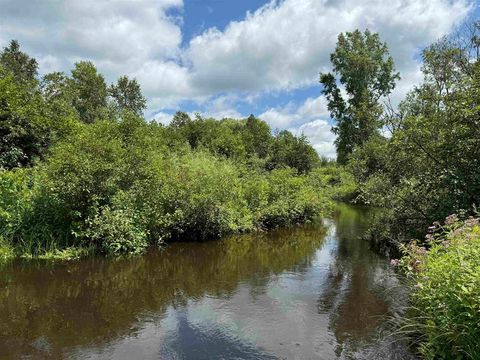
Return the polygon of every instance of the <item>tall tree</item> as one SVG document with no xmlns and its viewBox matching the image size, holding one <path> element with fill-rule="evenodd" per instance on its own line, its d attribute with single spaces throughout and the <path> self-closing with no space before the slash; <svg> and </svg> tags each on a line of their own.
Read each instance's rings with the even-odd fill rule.
<svg viewBox="0 0 480 360">
<path fill-rule="evenodd" d="M 267 157 L 270 150 L 271 142 L 271 132 L 270 128 L 267 123 L 264 122 L 257 118 L 252 114 L 247 118 L 246 123 L 244 134 L 244 141 L 247 148 L 247 152 L 250 154 L 256 154 L 259 158 L 263 158 Z"/>
<path fill-rule="evenodd" d="M 17 83 L 36 82 L 37 71 L 38 67 L 37 61 L 25 53 L 20 50 L 20 46 L 17 40 L 12 40 L 7 48 L 5 47 L 0 55 L 0 64 L 3 68 L 12 73 Z"/>
<path fill-rule="evenodd" d="M 137 115 L 141 116 L 146 107 L 146 100 L 142 94 L 140 85 L 135 79 L 130 79 L 126 76 L 123 76 L 118 79 L 116 84 L 112 84 L 109 89 L 109 95 L 114 99 L 116 106 L 118 110 L 127 110 L 132 112 Z"/>
<path fill-rule="evenodd" d="M 75 68 L 72 70 L 71 87 L 73 94 L 73 104 L 79 114 L 80 119 L 86 123 L 92 123 L 94 122 L 106 114 L 107 98 L 107 86 L 103 76 L 97 72 L 97 70 L 93 63 L 86 61 L 81 61 L 75 64 Z"/>
<path fill-rule="evenodd" d="M 45 106 L 44 102 L 38 91 L 32 91 L 32 88 L 26 83 L 18 82 L 18 78 L 10 71 L 0 65 L 0 168 L 10 168 L 21 166 L 30 165 L 35 157 L 39 156 L 47 144 L 48 132 L 48 128 L 47 119 L 44 118 L 42 112 Z"/>
<path fill-rule="evenodd" d="M 382 125 L 380 119 L 383 110 L 379 100 L 390 93 L 395 86 L 395 81 L 400 78 L 394 67 L 394 62 L 388 51 L 387 45 L 381 41 L 379 35 L 368 30 L 363 33 L 358 30 L 339 35 L 335 51 L 331 54 L 330 59 L 333 66 L 333 73 L 320 73 L 320 82 L 324 87 L 321 93 L 326 96 L 331 117 L 337 122 L 332 130 L 337 136 L 336 144 L 337 152 L 337 162 L 345 163 L 355 146 L 362 145 L 375 134 L 377 134 Z M 342 94 L 338 82 L 343 86 L 348 96 L 346 100 Z"/>
<path fill-rule="evenodd" d="M 177 111 L 174 115 L 172 120 L 169 126 L 173 128 L 178 129 L 189 125 L 192 121 L 190 117 L 187 113 L 181 111 Z"/>
</svg>

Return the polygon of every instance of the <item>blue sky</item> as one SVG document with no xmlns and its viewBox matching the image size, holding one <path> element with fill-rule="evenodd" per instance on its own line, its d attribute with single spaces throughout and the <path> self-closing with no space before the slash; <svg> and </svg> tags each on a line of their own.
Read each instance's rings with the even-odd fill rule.
<svg viewBox="0 0 480 360">
<path fill-rule="evenodd" d="M 329 54 L 333 51 L 338 33 L 367 28 L 378 32 L 387 43 L 402 78 L 392 96 L 393 103 L 398 103 L 408 90 L 422 79 L 419 60 L 420 50 L 435 40 L 454 31 L 468 19 L 478 15 L 478 4 L 473 0 L 320 0 L 125 0 L 119 1 L 97 0 L 1 0 L 0 5 L 0 45 L 4 46 L 12 39 L 18 39 L 25 50 L 39 61 L 41 73 L 56 71 L 69 72 L 75 62 L 83 59 L 92 60 L 110 83 L 123 74 L 137 78 L 148 100 L 147 117 L 167 124 L 175 111 L 180 110 L 218 118 L 247 116 L 252 113 L 268 122 L 272 127 L 305 134 L 320 154 L 334 157 L 334 136 L 330 131 L 331 123 L 318 81 L 318 73 L 329 69 Z"/>
</svg>

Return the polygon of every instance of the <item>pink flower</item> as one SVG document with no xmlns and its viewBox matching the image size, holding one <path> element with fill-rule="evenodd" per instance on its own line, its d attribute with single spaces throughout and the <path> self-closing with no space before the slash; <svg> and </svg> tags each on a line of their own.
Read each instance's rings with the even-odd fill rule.
<svg viewBox="0 0 480 360">
<path fill-rule="evenodd" d="M 477 218 L 470 217 L 465 221 L 465 225 L 468 227 L 473 227 L 479 224 L 479 219 Z"/>
<path fill-rule="evenodd" d="M 400 260 L 398 259 L 391 259 L 390 264 L 391 266 L 395 266 L 393 267 L 399 266 L 400 262 Z"/>
<path fill-rule="evenodd" d="M 419 247 L 416 249 L 416 253 L 423 256 L 427 253 L 427 251 L 425 247 Z"/>
<path fill-rule="evenodd" d="M 458 221 L 458 216 L 455 214 L 450 214 L 452 215 L 447 216 L 445 220 L 445 224 L 447 225 L 451 225 Z"/>
</svg>

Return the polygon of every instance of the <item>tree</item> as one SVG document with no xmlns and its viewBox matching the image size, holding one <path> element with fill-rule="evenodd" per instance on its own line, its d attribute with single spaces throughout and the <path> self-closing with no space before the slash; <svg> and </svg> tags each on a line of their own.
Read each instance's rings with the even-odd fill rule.
<svg viewBox="0 0 480 360">
<path fill-rule="evenodd" d="M 71 80 L 62 72 L 54 72 L 45 75 L 41 80 L 40 87 L 42 95 L 47 105 L 46 111 L 49 111 L 49 117 L 55 119 L 58 123 L 68 118 L 78 120 L 79 115 L 73 105 L 74 97 L 74 93 L 71 86 Z"/>
<path fill-rule="evenodd" d="M 399 74 L 395 72 L 393 60 L 389 55 L 387 45 L 381 42 L 379 35 L 371 32 L 367 29 L 363 34 L 358 30 L 339 35 L 336 48 L 330 57 L 333 67 L 333 73 L 321 73 L 320 82 L 324 87 L 321 93 L 326 96 L 331 117 L 336 120 L 336 125 L 331 130 L 338 136 L 335 143 L 337 150 L 337 162 L 344 164 L 355 147 L 364 144 L 372 135 L 376 134 L 381 126 L 380 116 L 383 110 L 380 104 L 380 99 L 388 95 L 393 89 L 395 85 L 395 81 L 399 79 Z M 349 99 L 344 99 L 338 84 L 338 80 L 345 89 Z"/>
<path fill-rule="evenodd" d="M 88 123 L 92 123 L 106 115 L 107 97 L 107 87 L 103 76 L 97 72 L 97 70 L 93 63 L 86 61 L 81 61 L 75 64 L 75 67 L 72 71 L 72 77 L 70 82 L 73 95 L 73 105 L 78 112 L 81 121 Z"/>
<path fill-rule="evenodd" d="M 448 214 L 465 212 L 474 215 L 480 203 L 480 62 L 475 51 L 469 51 L 477 46 L 475 37 L 468 35 L 460 39 L 444 38 L 423 50 L 423 66 L 424 82 L 412 90 L 389 119 L 392 136 L 388 139 L 372 138 L 360 148 L 356 149 L 350 158 L 349 165 L 360 185 L 360 192 L 367 202 L 385 209 L 380 222 L 372 227 L 380 238 L 386 234 L 398 240 L 408 240 L 412 238 L 423 238 L 425 229 L 435 221 L 442 221 Z"/>
<path fill-rule="evenodd" d="M 307 139 L 303 134 L 298 137 L 294 136 L 289 130 L 283 130 L 275 136 L 272 146 L 272 152 L 268 167 L 269 169 L 280 168 L 287 166 L 295 169 L 300 173 L 308 173 L 319 161 L 319 157 L 317 153 L 309 143 Z"/>
<path fill-rule="evenodd" d="M 146 100 L 142 94 L 140 84 L 134 79 L 130 79 L 126 76 L 121 76 L 117 81 L 115 85 L 112 84 L 109 89 L 109 95 L 114 99 L 116 106 L 117 110 L 127 110 L 132 112 L 137 115 L 141 116 L 146 107 Z"/>
<path fill-rule="evenodd" d="M 17 79 L 12 72 L 0 66 L 0 168 L 5 168 L 9 169 L 14 167 L 23 166 L 31 164 L 34 158 L 40 154 L 47 144 L 48 132 L 47 119 L 41 114 L 45 104 L 38 91 L 32 91 L 28 85 L 16 82 Z"/>
<path fill-rule="evenodd" d="M 186 126 L 190 124 L 192 121 L 190 117 L 187 113 L 181 111 L 177 111 L 174 115 L 172 120 L 169 126 L 173 128 L 178 129 Z"/>
<path fill-rule="evenodd" d="M 10 46 L 4 48 L 0 56 L 0 65 L 5 69 L 13 74 L 16 82 L 19 83 L 32 82 L 36 82 L 37 71 L 38 67 L 37 61 L 29 56 L 25 53 L 20 50 L 20 46 L 17 40 L 12 40 L 9 45 Z"/>
<path fill-rule="evenodd" d="M 259 158 L 263 158 L 267 157 L 270 150 L 271 143 L 272 137 L 270 128 L 266 122 L 262 121 L 254 116 L 255 115 L 251 115 L 247 118 L 246 125 L 246 130 L 244 133 L 244 140 L 247 150 L 248 154 L 256 154 Z"/>
</svg>

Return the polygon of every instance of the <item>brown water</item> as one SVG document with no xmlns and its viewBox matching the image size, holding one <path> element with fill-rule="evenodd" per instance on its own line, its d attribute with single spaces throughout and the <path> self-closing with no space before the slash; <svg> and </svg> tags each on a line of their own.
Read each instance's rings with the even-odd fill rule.
<svg viewBox="0 0 480 360">
<path fill-rule="evenodd" d="M 172 244 L 163 251 L 154 251 L 144 256 L 131 259 L 111 260 L 98 258 L 62 264 L 17 262 L 0 269 L 0 359 L 32 358 L 105 359 L 382 359 L 406 359 L 408 355 L 403 347 L 384 334 L 389 331 L 386 317 L 394 315 L 402 306 L 404 291 L 398 279 L 385 260 L 369 250 L 368 243 L 359 239 L 368 221 L 368 216 L 360 210 L 341 205 L 335 219 L 269 233 L 245 235 L 214 242 Z"/>
</svg>

